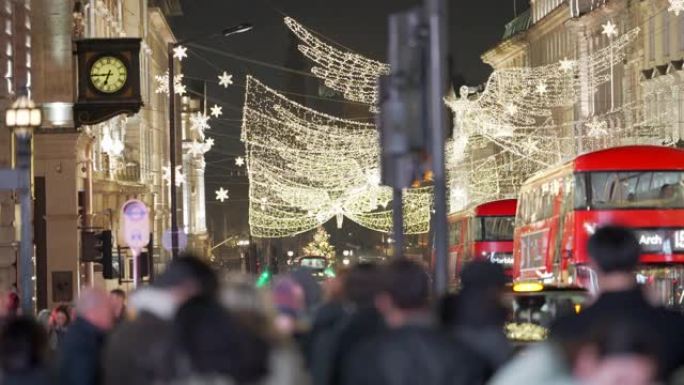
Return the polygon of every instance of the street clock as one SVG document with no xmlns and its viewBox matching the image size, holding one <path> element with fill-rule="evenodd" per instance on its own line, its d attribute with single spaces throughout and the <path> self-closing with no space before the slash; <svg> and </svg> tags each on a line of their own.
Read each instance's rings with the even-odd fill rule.
<svg viewBox="0 0 684 385">
<path fill-rule="evenodd" d="M 89 125 L 100 123 L 120 114 L 132 115 L 138 112 L 142 105 L 140 89 L 140 61 L 139 57 L 141 38 L 116 38 L 114 39 L 82 39 L 76 41 L 78 92 L 77 101 L 74 107 L 74 117 L 76 126 Z"/>
</svg>

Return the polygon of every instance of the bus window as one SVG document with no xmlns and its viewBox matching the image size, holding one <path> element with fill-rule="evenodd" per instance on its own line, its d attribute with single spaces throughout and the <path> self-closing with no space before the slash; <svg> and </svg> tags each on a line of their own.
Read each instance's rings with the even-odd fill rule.
<svg viewBox="0 0 684 385">
<path fill-rule="evenodd" d="M 515 218 L 511 216 L 490 216 L 488 217 L 480 217 L 478 223 L 478 227 L 482 226 L 482 230 L 477 233 L 479 237 L 475 240 L 482 241 L 513 241 L 514 225 Z"/>
<path fill-rule="evenodd" d="M 575 209 L 586 209 L 588 205 L 587 202 L 586 178 L 586 174 L 582 173 L 574 174 L 575 183 L 574 190 L 574 205 Z"/>
<path fill-rule="evenodd" d="M 460 219 L 456 221 L 449 224 L 449 245 L 455 246 L 461 244 L 462 221 Z"/>
<path fill-rule="evenodd" d="M 591 184 L 591 207 L 599 209 L 630 208 L 684 208 L 684 173 L 675 171 L 669 172 L 596 172 L 590 174 Z"/>
</svg>

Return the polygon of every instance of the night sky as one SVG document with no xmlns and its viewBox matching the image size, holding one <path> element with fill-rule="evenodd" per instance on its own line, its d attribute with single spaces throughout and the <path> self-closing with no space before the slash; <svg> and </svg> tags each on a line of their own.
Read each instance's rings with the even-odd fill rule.
<svg viewBox="0 0 684 385">
<path fill-rule="evenodd" d="M 243 57 L 307 72 L 311 64 L 296 51 L 295 43 L 283 21 L 284 15 L 291 16 L 307 27 L 337 43 L 373 59 L 386 61 L 387 31 L 387 15 L 421 4 L 414 0 L 233 0 L 183 0 L 183 15 L 170 20 L 179 40 L 249 21 L 255 28 L 250 32 L 225 38 L 220 37 L 202 40 L 199 44 Z M 211 119 L 212 128 L 206 134 L 216 139 L 216 145 L 207 155 L 207 205 L 209 228 L 215 230 L 212 235 L 218 242 L 223 235 L 247 232 L 247 178 L 229 174 L 245 170 L 234 167 L 234 157 L 243 153 L 244 149 L 239 140 L 241 111 L 244 91 L 244 75 L 251 74 L 277 90 L 316 94 L 319 87 L 315 79 L 225 57 L 197 48 L 191 48 L 189 58 L 182 63 L 185 77 L 208 80 L 209 105 L 222 104 L 224 114 L 220 120 Z M 514 17 L 513 0 L 450 0 L 449 43 L 452 59 L 452 73 L 460 74 L 467 84 L 474 85 L 485 81 L 490 71 L 489 67 L 481 62 L 480 55 L 499 41 L 504 31 L 504 25 Z M 343 117 L 354 118 L 368 117 L 367 111 L 360 114 L 358 108 L 344 109 L 344 103 L 298 100 L 318 109 Z M 216 77 L 223 69 L 234 75 L 235 85 L 227 89 L 218 86 Z M 221 186 L 230 189 L 230 200 L 223 204 L 214 203 L 214 191 Z M 358 231 L 346 221 L 344 235 Z M 519 7 L 526 1 L 518 0 Z"/>
</svg>

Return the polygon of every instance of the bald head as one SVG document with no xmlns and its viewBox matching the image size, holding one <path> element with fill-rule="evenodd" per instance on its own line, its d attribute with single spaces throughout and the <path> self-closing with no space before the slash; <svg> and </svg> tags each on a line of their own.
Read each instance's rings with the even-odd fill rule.
<svg viewBox="0 0 684 385">
<path fill-rule="evenodd" d="M 76 303 L 76 308 L 77 316 L 87 321 L 98 328 L 104 331 L 111 329 L 113 325 L 113 310 L 107 293 L 99 289 L 93 288 L 88 288 L 81 291 L 80 295 Z"/>
</svg>

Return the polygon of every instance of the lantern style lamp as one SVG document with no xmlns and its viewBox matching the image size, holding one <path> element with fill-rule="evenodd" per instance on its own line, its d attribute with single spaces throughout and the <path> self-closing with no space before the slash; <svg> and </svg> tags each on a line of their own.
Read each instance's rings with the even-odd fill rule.
<svg viewBox="0 0 684 385">
<path fill-rule="evenodd" d="M 33 103 L 27 96 L 21 96 L 12 104 L 10 108 L 6 110 L 5 118 L 5 122 L 8 128 L 14 132 L 20 138 L 30 137 L 35 129 L 41 126 L 42 120 L 42 110 Z"/>
</svg>

